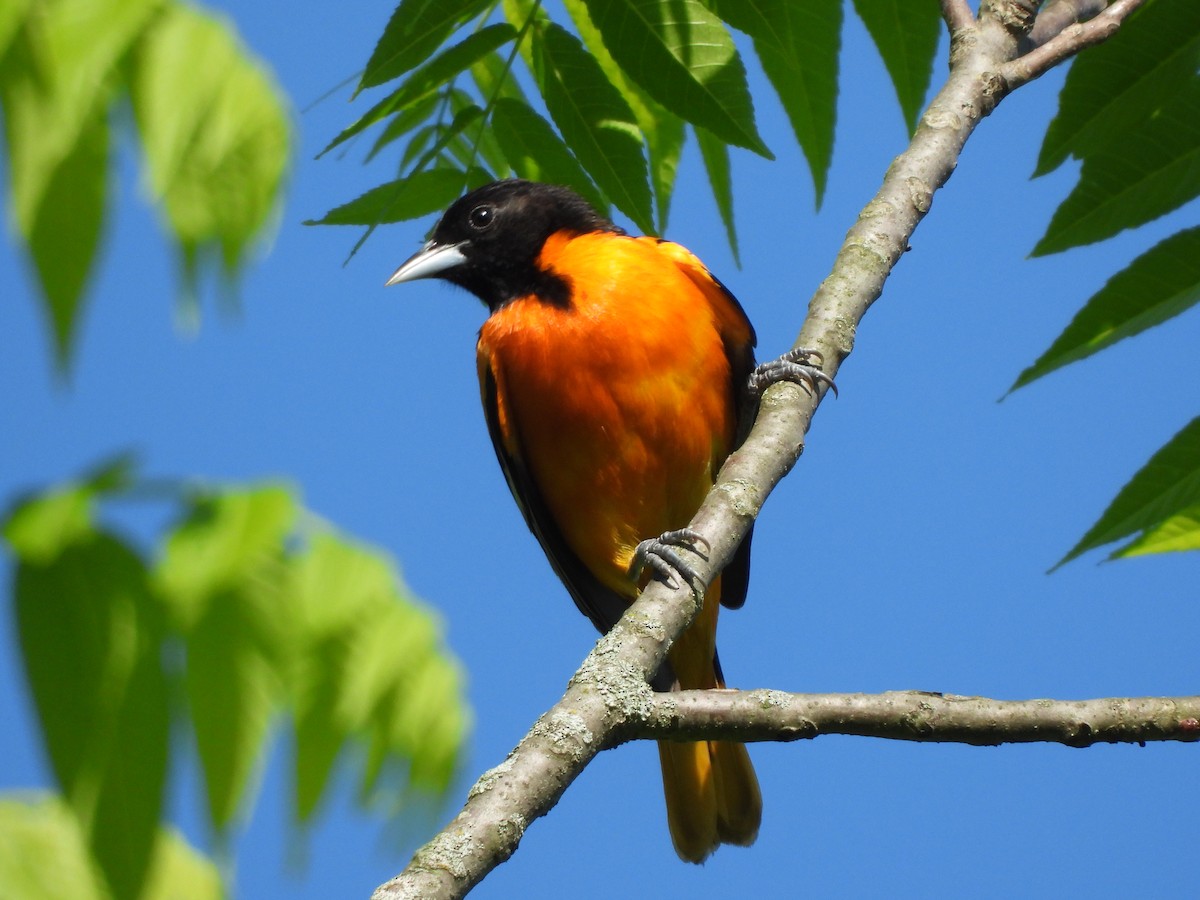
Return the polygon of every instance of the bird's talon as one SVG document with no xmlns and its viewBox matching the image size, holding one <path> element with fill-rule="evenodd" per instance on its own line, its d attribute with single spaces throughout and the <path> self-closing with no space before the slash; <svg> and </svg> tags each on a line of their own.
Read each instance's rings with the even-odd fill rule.
<svg viewBox="0 0 1200 900">
<path fill-rule="evenodd" d="M 788 381 L 799 385 L 811 393 L 816 393 L 820 384 L 825 384 L 836 398 L 838 392 L 835 383 L 821 368 L 824 362 L 824 356 L 820 351 L 806 348 L 793 348 L 776 359 L 764 363 L 755 368 L 749 378 L 749 390 L 754 397 L 759 397 L 767 388 L 782 381 Z"/>
<path fill-rule="evenodd" d="M 703 558 L 707 557 L 696 548 L 700 544 L 706 553 L 711 550 L 711 546 L 705 537 L 692 529 L 685 528 L 664 533 L 658 537 L 641 541 L 635 549 L 633 559 L 629 567 L 629 576 L 636 581 L 648 565 L 653 571 L 655 577 L 663 581 L 672 589 L 678 589 L 680 576 L 697 594 L 704 585 L 696 569 L 677 552 L 676 547 L 685 547 Z"/>
</svg>

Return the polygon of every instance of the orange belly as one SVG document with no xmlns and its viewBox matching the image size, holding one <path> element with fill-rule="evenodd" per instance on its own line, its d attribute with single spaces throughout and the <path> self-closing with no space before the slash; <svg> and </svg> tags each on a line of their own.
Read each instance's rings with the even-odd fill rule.
<svg viewBox="0 0 1200 900">
<path fill-rule="evenodd" d="M 544 266 L 574 273 L 570 308 L 521 297 L 494 313 L 481 329 L 478 351 L 495 376 L 500 424 L 508 451 L 523 459 L 568 545 L 603 584 L 632 598 L 638 590 L 626 574 L 638 541 L 686 525 L 714 481 L 715 470 L 728 451 L 735 426 L 729 366 L 713 310 L 697 286 L 649 241 L 585 235 L 573 238 L 551 237 L 541 258 Z"/>
</svg>

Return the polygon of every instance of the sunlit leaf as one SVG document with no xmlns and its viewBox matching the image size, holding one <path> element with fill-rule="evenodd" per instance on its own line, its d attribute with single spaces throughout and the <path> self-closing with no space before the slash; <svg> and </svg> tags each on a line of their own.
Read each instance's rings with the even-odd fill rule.
<svg viewBox="0 0 1200 900">
<path fill-rule="evenodd" d="M 716 203 L 724 225 L 735 262 L 740 266 L 740 261 L 735 223 L 732 186 L 727 144 L 713 136 L 701 128 L 694 128 Z"/>
<path fill-rule="evenodd" d="M 636 121 L 626 101 L 607 79 L 594 57 L 587 53 L 578 39 L 557 25 L 549 24 L 534 30 L 534 64 L 535 76 L 549 112 L 567 144 L 599 187 L 642 231 L 653 232 L 653 225 L 646 162 Z"/>
<path fill-rule="evenodd" d="M 0 882 L 5 896 L 20 900 L 111 900 L 91 860 L 77 820 L 59 799 L 45 795 L 10 795 L 0 798 Z M 160 829 L 156 840 L 154 858 L 139 900 L 220 900 L 225 895 L 215 865 L 195 851 L 172 829 Z"/>
<path fill-rule="evenodd" d="M 603 36 L 606 47 L 625 72 L 656 101 L 682 119 L 706 128 L 727 142 L 753 150 L 768 158 L 773 158 L 757 131 L 745 70 L 732 39 L 722 22 L 699 0 L 586 0 L 591 18 Z"/>
<path fill-rule="evenodd" d="M 1200 502 L 1165 519 L 1159 524 L 1149 528 L 1137 539 L 1112 553 L 1112 558 L 1123 558 L 1155 553 L 1176 552 L 1191 550 L 1200 550 Z"/>
<path fill-rule="evenodd" d="M 1167 99 L 1195 77 L 1200 61 L 1200 5 L 1193 0 L 1155 0 L 1128 18 L 1113 38 L 1081 54 L 1072 64 L 1060 95 L 1058 112 L 1049 125 L 1041 149 L 1035 175 L 1044 174 L 1059 166 L 1069 155 L 1085 157 L 1124 142 L 1137 125 L 1161 107 Z"/>
<path fill-rule="evenodd" d="M 30 8 L 32 0 L 6 0 L 6 2 L 0 5 L 0 60 L 2 60 L 11 42 L 24 22 L 27 12 Z"/>
<path fill-rule="evenodd" d="M 1195 418 L 1179 432 L 1146 463 L 1121 490 L 1100 518 L 1069 553 L 1055 565 L 1055 569 L 1093 548 L 1146 531 L 1146 544 L 1139 547 L 1139 552 L 1148 552 L 1149 541 L 1168 543 L 1187 531 L 1200 501 L 1200 418 Z M 1127 553 L 1139 544 L 1135 543 L 1119 553 Z"/>
<path fill-rule="evenodd" d="M 508 99 L 499 99 L 493 111 L 492 131 L 508 161 L 519 176 L 526 179 L 570 186 L 602 213 L 607 213 L 607 204 L 583 169 L 547 122 L 535 111 L 523 103 Z"/>
<path fill-rule="evenodd" d="M 807 158 L 814 182 L 817 204 L 821 204 L 832 154 L 836 111 L 839 41 L 842 13 L 841 0 L 810 0 L 804 3 L 792 3 L 787 0 L 721 0 L 714 5 L 723 18 L 736 28 L 751 36 L 762 66 L 780 98 L 796 136 Z"/>
<path fill-rule="evenodd" d="M 37 562 L 22 560 L 17 568 L 14 591 L 20 645 L 46 748 L 58 783 L 76 815 L 99 868 L 116 898 L 134 900 L 139 894 L 151 860 L 166 780 L 168 729 L 167 685 L 161 662 L 162 609 L 151 593 L 143 562 L 121 542 L 104 533 L 90 532 L 62 549 L 53 559 Z"/>
<path fill-rule="evenodd" d="M 878 49 L 893 82 L 909 133 L 914 131 L 929 87 L 942 24 L 938 4 L 905 0 L 854 0 L 854 8 L 864 23 Z"/>
<path fill-rule="evenodd" d="M 455 30 L 480 13 L 489 5 L 489 0 L 401 0 L 393 13 L 368 62 L 359 84 L 358 90 L 384 83 L 418 66 L 446 41 Z"/>
<path fill-rule="evenodd" d="M 286 487 L 268 486 L 251 490 L 202 495 L 196 498 L 187 516 L 166 539 L 165 551 L 156 571 L 156 579 L 185 634 L 203 613 L 208 600 L 222 591 L 232 589 L 243 583 L 248 573 L 278 557 L 284 538 L 293 528 L 297 513 L 296 501 Z"/>
<path fill-rule="evenodd" d="M 1200 302 L 1200 228 L 1190 228 L 1161 242 L 1111 278 L 1101 290 L 1091 297 L 1064 331 L 1035 363 L 1022 372 L 1010 390 L 1014 390 L 1066 364 L 1082 359 L 1119 341 L 1159 324 Z"/>
<path fill-rule="evenodd" d="M 1082 165 L 1078 184 L 1055 212 L 1045 233 L 1032 252 L 1036 257 L 1111 237 L 1125 229 L 1136 227 L 1172 211 L 1200 195 L 1200 78 L 1196 78 L 1124 140 L 1087 156 Z"/>
<path fill-rule="evenodd" d="M 290 131 L 285 99 L 265 67 L 251 56 L 229 26 L 182 3 L 168 5 L 139 41 L 131 78 L 133 108 L 145 153 L 150 189 L 162 204 L 173 233 L 181 247 L 187 284 L 192 287 L 202 255 L 217 254 L 227 275 L 235 275 L 256 237 L 260 235 L 275 211 L 288 162 Z"/>
<path fill-rule="evenodd" d="M 415 129 L 430 118 L 440 103 L 440 98 L 435 95 L 427 97 L 392 116 L 375 141 L 366 157 L 366 161 L 370 161 L 387 146 Z"/>
<path fill-rule="evenodd" d="M 508 57 L 494 52 L 485 56 L 472 65 L 471 70 L 472 77 L 481 95 L 489 100 L 493 97 L 528 103 L 525 94 L 508 64 Z"/>
</svg>

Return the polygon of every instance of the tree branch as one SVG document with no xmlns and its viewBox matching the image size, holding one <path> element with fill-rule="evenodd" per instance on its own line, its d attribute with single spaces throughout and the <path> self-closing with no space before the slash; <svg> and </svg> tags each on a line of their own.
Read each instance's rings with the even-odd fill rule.
<svg viewBox="0 0 1200 900">
<path fill-rule="evenodd" d="M 888 692 L 883 694 L 793 694 L 769 690 L 747 691 L 691 691 L 654 695 L 643 717 L 629 737 L 680 739 L 734 739 L 740 741 L 787 741 L 836 734 L 926 742 L 955 742 L 988 747 L 1005 743 L 1053 742 L 1081 748 L 1098 743 L 1141 743 L 1151 741 L 1200 741 L 1200 696 L 1165 698 L 1110 698 L 1076 701 L 1046 700 L 1006 701 L 919 691 Z"/>
<path fill-rule="evenodd" d="M 1144 4 L 1145 0 L 1119 0 L 1087 22 L 1066 24 L 1062 30 L 1052 36 L 1038 28 L 1038 36 L 1045 41 L 1024 55 L 1001 66 L 1001 73 L 1010 91 L 1039 77 L 1084 49 L 1107 40 L 1117 31 L 1126 17 Z"/>
<path fill-rule="evenodd" d="M 941 0 L 942 15 L 952 35 L 957 32 L 974 27 L 975 23 L 975 17 L 966 0 Z"/>
<path fill-rule="evenodd" d="M 1038 14 L 1028 38 L 1026 49 L 1041 46 L 1072 24 L 1089 20 L 1104 10 L 1109 0 L 1050 0 Z"/>
<path fill-rule="evenodd" d="M 460 897 L 515 851 L 528 825 L 547 812 L 597 752 L 629 738 L 641 722 L 650 736 L 653 720 L 671 702 L 677 727 L 680 704 L 696 704 L 702 717 L 707 704 L 728 702 L 748 719 L 738 726 L 727 721 L 732 711 L 710 716 L 714 721 L 686 734 L 723 734 L 726 727 L 748 736 L 758 720 L 750 710 L 767 698 L 791 695 L 753 692 L 720 700 L 655 696 L 646 682 L 699 610 L 699 602 L 686 587 L 672 588 L 653 581 L 589 655 L 559 702 L 544 714 L 503 763 L 483 775 L 470 791 L 460 813 L 415 855 L 405 871 L 376 890 L 374 899 Z M 954 33 L 950 76 L 922 118 L 910 146 L 890 167 L 881 187 L 846 236 L 831 272 L 813 297 L 796 345 L 820 350 L 830 376 L 851 351 L 856 328 L 908 246 L 913 231 L 929 210 L 934 192 L 947 181 L 972 130 L 1011 89 L 998 70 L 1016 57 L 1033 19 L 1017 13 L 1033 5 L 1025 0 L 990 0 L 990 14 Z M 689 525 L 710 543 L 708 558 L 688 556 L 705 585 L 728 563 L 771 490 L 799 459 L 809 423 L 821 397 L 792 384 L 777 384 L 765 392 L 754 428 L 742 446 L 725 462 L 716 484 Z M 798 700 L 803 713 L 790 727 L 821 728 L 811 707 Z M 951 27 L 962 20 L 963 3 L 943 2 Z M 995 731 L 983 731 L 984 742 L 991 741 Z M 803 736 L 781 729 L 780 736 Z"/>
</svg>

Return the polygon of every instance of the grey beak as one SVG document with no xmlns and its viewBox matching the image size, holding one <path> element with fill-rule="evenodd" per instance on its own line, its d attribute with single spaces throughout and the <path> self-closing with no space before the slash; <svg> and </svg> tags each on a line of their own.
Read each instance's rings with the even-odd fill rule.
<svg viewBox="0 0 1200 900">
<path fill-rule="evenodd" d="M 461 249 L 463 243 L 441 245 L 429 240 L 421 250 L 401 265 L 386 282 L 385 287 L 408 281 L 436 276 L 465 262 L 466 258 Z"/>
</svg>

